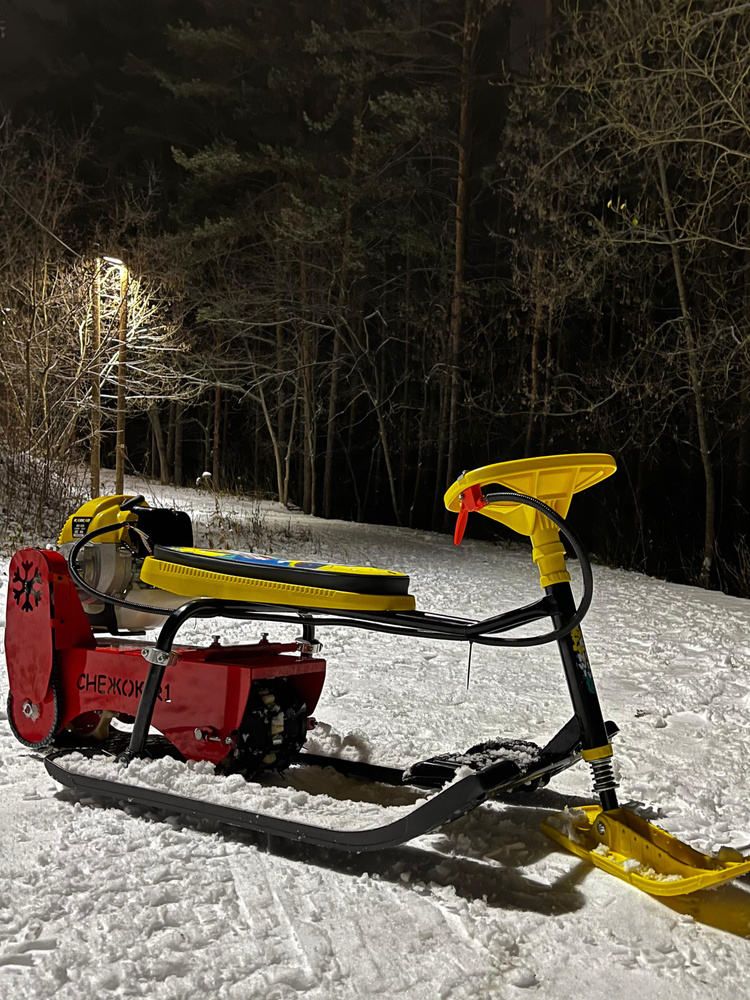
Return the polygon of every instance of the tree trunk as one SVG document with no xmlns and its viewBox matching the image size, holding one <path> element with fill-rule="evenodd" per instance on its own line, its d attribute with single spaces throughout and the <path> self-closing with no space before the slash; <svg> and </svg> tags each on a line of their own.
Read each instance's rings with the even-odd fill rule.
<svg viewBox="0 0 750 1000">
<path fill-rule="evenodd" d="M 468 204 L 469 170 L 472 137 L 471 120 L 471 103 L 476 45 L 479 29 L 479 12 L 477 0 L 465 0 L 462 43 L 457 183 L 454 222 L 454 269 L 449 328 L 450 399 L 447 409 L 448 426 L 447 430 L 448 450 L 445 482 L 439 485 L 442 492 L 456 477 L 458 407 L 460 384 L 460 372 L 459 368 L 465 275 L 465 258 Z"/>
<path fill-rule="evenodd" d="M 174 471 L 173 475 L 174 483 L 178 486 L 183 485 L 184 474 L 183 473 L 183 445 L 184 423 L 184 408 L 182 403 L 177 400 L 175 408 L 174 456 Z"/>
<path fill-rule="evenodd" d="M 400 483 L 399 502 L 401 510 L 406 511 L 409 504 L 408 489 L 412 482 L 409 475 L 413 461 L 413 453 L 409 447 L 411 441 L 414 415 L 410 406 L 413 377 L 411 372 L 412 354 L 410 350 L 411 326 L 410 320 L 411 312 L 411 256 L 407 245 L 406 253 L 404 295 L 403 364 L 403 377 L 401 399 L 401 414 L 399 479 Z"/>
<path fill-rule="evenodd" d="M 337 323 L 334 333 L 334 339 L 331 362 L 331 374 L 329 386 L 329 399 L 326 434 L 325 460 L 323 482 L 323 516 L 327 518 L 332 517 L 333 476 L 336 429 L 338 410 L 338 392 L 341 358 L 342 339 L 340 329 Z"/>
<path fill-rule="evenodd" d="M 746 536 L 750 530 L 750 457 L 750 378 L 744 366 L 740 370 L 740 381 L 738 429 L 739 436 L 738 445 L 736 483 L 733 503 L 732 522 L 736 536 Z M 750 328 L 750 253 L 745 253 L 746 262 L 743 295 L 743 316 L 745 329 Z"/>
<path fill-rule="evenodd" d="M 32 355 L 31 348 L 36 336 L 36 324 L 38 307 L 37 302 L 37 255 L 35 254 L 32 267 L 31 280 L 31 294 L 32 298 L 30 303 L 28 331 L 26 335 L 24 346 L 25 390 L 25 442 L 30 442 L 32 438 L 34 403 L 33 397 L 34 381 L 32 370 Z"/>
<path fill-rule="evenodd" d="M 92 338 L 91 343 L 92 365 L 91 387 L 92 407 L 91 418 L 90 487 L 92 499 L 100 496 L 101 490 L 100 482 L 101 464 L 101 306 L 101 261 L 96 257 L 92 293 Z"/>
<path fill-rule="evenodd" d="M 315 426 L 314 412 L 313 349 L 311 327 L 303 316 L 301 338 L 302 385 L 303 419 L 303 499 L 302 508 L 305 513 L 315 514 Z M 306 313 L 307 299 L 307 268 L 304 258 L 301 262 L 301 288 L 303 305 Z"/>
<path fill-rule="evenodd" d="M 422 471 L 424 456 L 425 432 L 425 422 L 428 412 L 428 388 L 426 382 L 423 389 L 423 397 L 421 410 L 419 416 L 419 426 L 416 463 L 413 485 L 412 499 L 409 510 L 409 528 L 415 527 L 415 511 L 418 499 L 422 476 Z"/>
<path fill-rule="evenodd" d="M 166 449 L 167 453 L 167 466 L 168 470 L 172 470 L 174 466 L 175 449 L 176 401 L 170 400 L 169 405 L 168 418 L 167 441 Z"/>
<path fill-rule="evenodd" d="M 357 397 L 355 396 L 349 401 L 349 422 L 347 432 L 347 438 L 344 449 L 352 481 L 352 487 L 355 493 L 356 511 L 355 521 L 362 522 L 364 515 L 364 506 L 362 493 L 358 484 L 359 478 L 354 469 L 352 461 L 352 457 L 354 450 L 355 429 L 357 424 Z"/>
<path fill-rule="evenodd" d="M 260 467 L 261 461 L 261 415 L 259 410 L 255 408 L 254 416 L 255 422 L 253 461 L 252 471 L 253 473 L 253 482 L 256 487 L 261 481 L 261 471 Z"/>
<path fill-rule="evenodd" d="M 448 484 L 446 480 L 446 462 L 445 445 L 447 434 L 447 424 L 446 415 L 449 405 L 450 390 L 444 378 L 440 380 L 439 393 L 439 404 L 437 452 L 437 463 L 435 489 L 433 501 L 433 512 L 432 519 L 433 527 L 438 528 L 444 519 L 442 499 Z"/>
<path fill-rule="evenodd" d="M 158 451 L 153 426 L 151 426 L 150 431 L 150 478 L 153 480 L 157 479 L 159 462 Z"/>
<path fill-rule="evenodd" d="M 532 286 L 535 302 L 534 315 L 532 329 L 532 340 L 530 366 L 530 385 L 529 408 L 524 456 L 528 458 L 532 456 L 535 443 L 534 436 L 540 390 L 541 347 L 544 306 L 544 298 L 542 292 L 542 272 L 543 262 L 541 250 L 535 250 L 534 255 Z"/>
<path fill-rule="evenodd" d="M 294 439 L 298 409 L 299 393 L 297 389 L 295 389 L 292 411 L 286 444 L 285 466 L 282 502 L 285 506 L 288 506 L 289 500 L 289 488 L 291 468 L 291 463 L 292 447 Z"/>
<path fill-rule="evenodd" d="M 363 386 L 374 408 L 378 426 L 378 431 L 387 475 L 392 506 L 397 525 L 401 525 L 396 486 L 385 420 L 383 413 L 383 388 L 384 374 L 378 370 L 377 362 L 372 365 L 375 385 L 374 393 L 368 385 Z M 376 479 L 376 489 L 379 485 L 379 475 Z"/>
<path fill-rule="evenodd" d="M 149 407 L 148 414 L 152 429 L 153 436 L 158 454 L 160 469 L 160 480 L 161 484 L 167 484 L 169 481 L 169 470 L 167 454 L 159 411 L 157 404 L 153 404 Z"/>
<path fill-rule="evenodd" d="M 261 382 L 258 388 L 259 398 L 261 409 L 269 435 L 271 441 L 274 458 L 277 486 L 277 495 L 280 503 L 285 503 L 284 496 L 284 469 L 280 439 L 274 427 L 274 423 L 267 405 L 264 388 Z"/>
<path fill-rule="evenodd" d="M 667 222 L 673 266 L 682 315 L 682 324 L 687 351 L 689 379 L 693 397 L 701 460 L 705 479 L 705 521 L 703 558 L 699 580 L 701 586 L 709 588 L 715 556 L 715 535 L 716 503 L 714 473 L 709 436 L 708 422 L 702 389 L 698 348 L 689 308 L 675 220 L 662 148 L 657 145 L 656 153 L 660 182 L 662 201 Z"/>
<path fill-rule="evenodd" d="M 323 517 L 330 517 L 333 489 L 333 472 L 339 401 L 339 382 L 342 346 L 341 324 L 346 321 L 350 291 L 348 287 L 350 264 L 351 236 L 353 216 L 353 194 L 349 193 L 343 220 L 342 250 L 338 292 L 339 321 L 335 325 L 331 364 L 331 376 L 329 386 L 329 398 L 323 483 Z M 357 172 L 362 133 L 362 117 L 364 113 L 363 98 L 360 94 L 352 126 L 352 140 L 349 161 L 349 177 L 352 182 Z"/>
<path fill-rule="evenodd" d="M 647 543 L 646 531 L 644 525 L 644 514 L 647 510 L 649 494 L 647 487 L 648 458 L 644 443 L 647 439 L 646 414 L 642 414 L 640 424 L 637 473 L 635 489 L 635 524 L 637 532 L 637 540 L 633 548 L 634 554 L 641 553 L 640 566 L 645 570 L 648 561 L 649 547 Z"/>
<path fill-rule="evenodd" d="M 220 485 L 220 459 L 221 437 L 221 387 L 217 384 L 214 391 L 213 418 L 213 437 L 212 460 L 212 478 L 214 489 L 219 489 Z"/>
<path fill-rule="evenodd" d="M 203 471 L 208 473 L 210 464 L 211 450 L 211 435 L 212 413 L 211 403 L 207 402 L 205 408 L 205 423 L 203 426 L 204 437 L 203 446 Z"/>
<path fill-rule="evenodd" d="M 278 377 L 290 367 L 285 363 L 284 340 L 284 327 L 281 314 L 281 304 L 284 300 L 285 294 L 283 284 L 282 271 L 277 251 L 275 258 L 275 283 L 276 305 L 275 342 L 275 371 Z M 287 389 L 283 378 L 279 377 L 276 395 L 276 435 L 279 442 L 284 441 L 286 436 Z"/>
<path fill-rule="evenodd" d="M 126 370 L 127 348 L 128 310 L 128 270 L 123 264 L 121 270 L 118 353 L 116 446 L 115 467 L 115 494 L 122 495 L 124 490 L 124 477 L 126 457 L 125 433 L 126 429 Z"/>
<path fill-rule="evenodd" d="M 540 434 L 539 451 L 541 455 L 545 454 L 547 446 L 548 418 L 551 403 L 552 381 L 554 318 L 552 309 L 548 310 L 546 354 L 544 377 L 543 407 Z"/>
</svg>

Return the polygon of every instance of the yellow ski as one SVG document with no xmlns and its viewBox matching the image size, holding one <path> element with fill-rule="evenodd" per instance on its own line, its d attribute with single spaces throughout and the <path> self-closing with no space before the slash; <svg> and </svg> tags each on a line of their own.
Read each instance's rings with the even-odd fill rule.
<svg viewBox="0 0 750 1000">
<path fill-rule="evenodd" d="M 724 882 L 750 871 L 750 860 L 731 848 L 722 848 L 716 857 L 703 854 L 628 810 L 620 808 L 605 812 L 596 804 L 554 814 L 541 824 L 543 831 L 562 846 L 601 869 L 652 895 L 671 896 L 689 893 Z"/>
</svg>

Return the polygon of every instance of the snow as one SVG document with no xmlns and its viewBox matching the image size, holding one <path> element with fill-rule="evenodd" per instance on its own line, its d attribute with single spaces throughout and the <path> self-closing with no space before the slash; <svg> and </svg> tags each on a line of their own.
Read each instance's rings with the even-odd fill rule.
<svg viewBox="0 0 750 1000">
<path fill-rule="evenodd" d="M 581 764 L 553 779 L 547 790 L 494 801 L 437 832 L 394 850 L 356 856 L 286 844 L 269 854 L 262 838 L 77 799 L 50 780 L 37 753 L 17 744 L 3 720 L 0 727 L 0 995 L 17 1000 L 79 1000 L 83 997 L 141 997 L 147 1000 L 460 1000 L 533 996 L 542 1000 L 564 1000 L 581 994 L 713 1000 L 749 991 L 750 891 L 746 880 L 661 903 L 563 851 L 541 833 L 538 825 L 553 812 L 592 802 L 588 769 Z M 750 783 L 747 747 L 750 724 L 750 602 L 596 566 L 594 604 L 583 626 L 604 711 L 622 727 L 615 746 L 623 803 L 632 799 L 650 819 L 700 850 L 750 849 Z M 466 647 L 333 627 L 320 633 L 329 671 L 310 748 L 390 764 L 403 764 L 501 736 L 546 742 L 571 714 L 555 646 L 503 651 L 475 647 L 468 691 Z M 149 498 L 190 510 L 202 526 L 201 543 L 250 548 L 286 557 L 313 556 L 406 571 L 419 608 L 481 616 L 534 600 L 539 587 L 527 552 L 467 540 L 456 550 L 447 536 L 313 519 L 265 504 L 130 482 Z M 344 817 L 352 827 L 412 806 L 417 793 L 355 784 L 326 772 L 288 789 L 247 786 L 232 778 L 223 795 L 264 799 L 322 826 Z M 219 632 L 226 643 L 257 638 L 262 630 L 288 640 L 296 629 L 233 621 L 202 621 L 187 626 L 180 640 L 204 643 Z M 199 764 L 166 777 L 180 786 L 189 777 L 209 788 L 211 771 Z M 2 609 L 7 585 L 7 561 L 2 570 Z M 1 671 L 0 696 L 4 707 L 7 679 Z M 355 805 L 340 797 L 357 789 Z"/>
<path fill-rule="evenodd" d="M 410 788 L 383 789 L 377 785 L 345 778 L 328 768 L 324 774 L 317 768 L 292 768 L 284 779 L 271 775 L 250 784 L 240 775 L 233 775 L 217 780 L 214 765 L 206 761 L 182 763 L 172 759 L 134 761 L 125 773 L 113 757 L 104 761 L 75 754 L 65 758 L 65 769 L 80 774 L 98 775 L 103 778 L 199 799 L 226 807 L 273 815 L 289 821 L 311 824 L 321 828 L 354 830 L 380 826 L 397 820 L 423 802 L 426 796 Z M 358 801 L 354 811 L 350 804 L 352 797 Z"/>
</svg>

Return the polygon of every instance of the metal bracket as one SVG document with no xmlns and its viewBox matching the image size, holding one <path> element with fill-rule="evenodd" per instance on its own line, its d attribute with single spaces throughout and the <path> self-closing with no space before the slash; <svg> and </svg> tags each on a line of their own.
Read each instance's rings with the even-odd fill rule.
<svg viewBox="0 0 750 1000">
<path fill-rule="evenodd" d="M 305 658 L 311 658 L 319 654 L 322 648 L 322 643 L 315 639 L 309 640 L 303 637 L 299 637 L 295 640 L 300 655 Z"/>
<path fill-rule="evenodd" d="M 172 666 L 178 662 L 179 656 L 177 653 L 164 651 L 154 647 L 144 647 L 141 651 L 142 656 L 147 662 L 161 666 Z"/>
</svg>

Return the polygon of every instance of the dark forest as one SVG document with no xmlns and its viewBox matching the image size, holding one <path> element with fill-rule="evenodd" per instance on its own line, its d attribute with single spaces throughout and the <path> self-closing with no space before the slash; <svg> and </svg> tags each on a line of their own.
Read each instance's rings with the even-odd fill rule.
<svg viewBox="0 0 750 1000">
<path fill-rule="evenodd" d="M 197 0 L 4 0 L 0 4 L 0 390 L 3 509 L 18 503 L 13 485 L 38 469 L 36 491 L 54 499 L 74 464 L 116 465 L 183 485 L 210 471 L 214 489 L 255 493 L 318 515 L 448 530 L 443 492 L 463 469 L 524 456 L 582 451 L 612 452 L 620 472 L 576 509 L 583 539 L 599 560 L 750 596 L 750 4 L 738 1 L 594 0 L 587 5 L 519 0 L 377 0 L 372 4 Z M 119 389 L 127 398 L 119 450 L 116 430 Z"/>
</svg>

